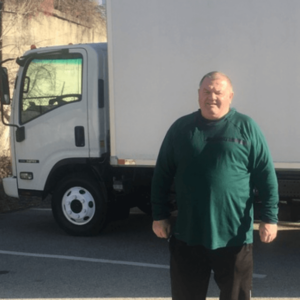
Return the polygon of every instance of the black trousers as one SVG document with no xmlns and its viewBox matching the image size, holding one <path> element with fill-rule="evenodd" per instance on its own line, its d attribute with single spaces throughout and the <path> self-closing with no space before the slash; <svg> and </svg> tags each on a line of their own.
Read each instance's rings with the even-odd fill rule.
<svg viewBox="0 0 300 300">
<path fill-rule="evenodd" d="M 194 246 L 190 246 L 172 236 L 169 243 L 170 251 L 170 266 L 172 297 L 173 300 L 205 300 L 212 270 L 214 273 L 214 278 L 220 290 L 220 300 L 249 300 L 251 296 L 253 265 L 253 244 L 248 244 L 237 247 L 231 247 L 221 248 L 214 250 L 210 250 L 200 245 Z"/>
</svg>

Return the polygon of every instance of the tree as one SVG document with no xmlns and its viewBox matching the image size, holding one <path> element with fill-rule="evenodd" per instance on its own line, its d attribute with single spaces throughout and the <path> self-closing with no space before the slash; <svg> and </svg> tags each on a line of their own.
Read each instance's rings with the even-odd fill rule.
<svg viewBox="0 0 300 300">
<path fill-rule="evenodd" d="M 47 15 L 51 15 L 55 14 L 55 10 L 59 11 L 67 15 L 77 19 L 80 23 L 84 24 L 90 27 L 94 27 L 105 26 L 105 20 L 101 12 L 101 9 L 98 4 L 96 0 L 0 0 L 0 4 L 3 3 L 4 5 L 4 10 L 13 14 L 15 20 L 20 14 L 23 18 L 25 17 L 29 18 L 33 18 L 37 16 L 41 13 Z"/>
<path fill-rule="evenodd" d="M 106 21 L 102 10 L 98 5 L 96 0 L 0 0 L 0 57 L 0 61 L 10 57 L 16 57 L 21 55 L 25 51 L 30 49 L 30 45 L 38 43 L 38 46 L 49 46 L 49 37 L 43 35 L 33 36 L 29 29 L 32 25 L 32 21 L 41 22 L 43 16 L 63 19 L 79 25 L 88 29 L 94 29 L 106 37 Z M 71 41 L 73 42 L 93 42 L 81 40 L 79 36 L 79 41 Z M 14 64 L 11 64 L 9 69 L 10 73 L 14 73 L 11 68 Z M 60 41 L 60 44 L 71 42 L 67 39 L 64 43 Z M 10 75 L 9 78 L 15 78 Z"/>
<path fill-rule="evenodd" d="M 98 5 L 96 0 L 0 0 L 0 59 L 1 61 L 9 57 L 15 58 L 22 55 L 24 51 L 29 50 L 32 43 L 38 43 L 37 47 L 49 45 L 48 38 L 42 34 L 37 36 L 30 32 L 29 28 L 34 23 L 43 22 L 48 16 L 51 23 L 51 18 L 63 19 L 67 22 L 74 23 L 88 30 L 95 28 L 104 36 L 106 36 L 106 24 L 104 16 L 101 9 Z M 9 75 L 11 91 L 13 90 L 15 75 L 19 66 L 13 61 L 5 64 L 9 71 Z M 1 148 L 0 152 L 7 148 L 8 144 L 8 134 L 7 127 L 4 128 L 0 121 L 0 134 Z M 9 106 L 4 106 L 5 112 L 4 117 L 7 121 L 9 118 Z M 71 42 L 67 40 L 60 44 Z M 83 35 L 87 32 L 83 30 Z M 79 40 L 74 42 L 83 42 Z"/>
</svg>

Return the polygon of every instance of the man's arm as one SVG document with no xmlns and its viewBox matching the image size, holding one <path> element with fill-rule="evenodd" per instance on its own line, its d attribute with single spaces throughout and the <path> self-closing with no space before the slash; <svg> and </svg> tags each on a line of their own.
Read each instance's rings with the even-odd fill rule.
<svg viewBox="0 0 300 300">
<path fill-rule="evenodd" d="M 169 220 L 170 214 L 168 202 L 169 200 L 169 194 L 170 188 L 173 182 L 176 169 L 174 161 L 174 156 L 172 134 L 172 126 L 167 133 L 161 146 L 156 164 L 152 181 L 151 196 L 153 223 L 153 230 L 156 235 L 161 238 L 168 238 L 170 234 L 171 228 Z"/>
<path fill-rule="evenodd" d="M 265 243 L 270 243 L 276 238 L 277 234 L 278 210 L 279 195 L 278 194 L 278 183 L 270 152 L 266 141 L 262 133 L 256 124 L 253 124 L 255 135 L 254 142 L 252 146 L 253 169 L 251 175 L 252 180 L 259 193 L 259 197 L 262 202 L 261 217 L 261 222 L 259 228 L 260 240 Z"/>
</svg>

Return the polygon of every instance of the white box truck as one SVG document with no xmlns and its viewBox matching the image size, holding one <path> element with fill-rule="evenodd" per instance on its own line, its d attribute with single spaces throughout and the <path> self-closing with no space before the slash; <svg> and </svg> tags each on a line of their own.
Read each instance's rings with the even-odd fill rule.
<svg viewBox="0 0 300 300">
<path fill-rule="evenodd" d="M 297 204 L 300 197 L 300 120 L 299 116 L 300 104 L 298 89 L 300 85 L 300 18 L 300 1 L 267 0 L 259 1 L 235 0 L 220 1 L 210 0 L 190 0 L 186 2 L 170 0 L 109 0 L 107 4 L 108 44 L 84 44 L 49 47 L 30 50 L 16 60 L 20 67 L 16 78 L 11 110 L 11 155 L 13 177 L 3 179 L 5 192 L 12 197 L 52 195 L 52 208 L 55 219 L 66 232 L 76 235 L 88 235 L 98 233 L 108 219 L 120 215 L 134 205 L 148 211 L 151 179 L 160 145 L 169 126 L 179 117 L 198 109 L 197 92 L 199 81 L 203 75 L 210 71 L 217 70 L 224 72 L 232 79 L 235 95 L 232 105 L 239 111 L 249 115 L 258 123 L 265 135 L 271 150 L 279 182 L 281 200 L 285 201 L 291 209 L 293 219 L 297 219 Z M 1 67 L 1 106 L 10 104 L 5 68 Z"/>
</svg>

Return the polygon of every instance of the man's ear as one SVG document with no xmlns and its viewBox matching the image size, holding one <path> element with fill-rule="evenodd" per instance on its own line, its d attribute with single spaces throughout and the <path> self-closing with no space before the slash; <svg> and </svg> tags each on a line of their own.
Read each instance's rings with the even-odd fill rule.
<svg viewBox="0 0 300 300">
<path fill-rule="evenodd" d="M 233 99 L 234 93 L 234 92 L 231 92 L 230 99 L 230 105 Z"/>
<path fill-rule="evenodd" d="M 200 94 L 201 90 L 199 87 L 198 92 L 198 100 L 200 98 Z"/>
<path fill-rule="evenodd" d="M 198 90 L 198 103 L 200 100 L 200 87 Z"/>
</svg>

